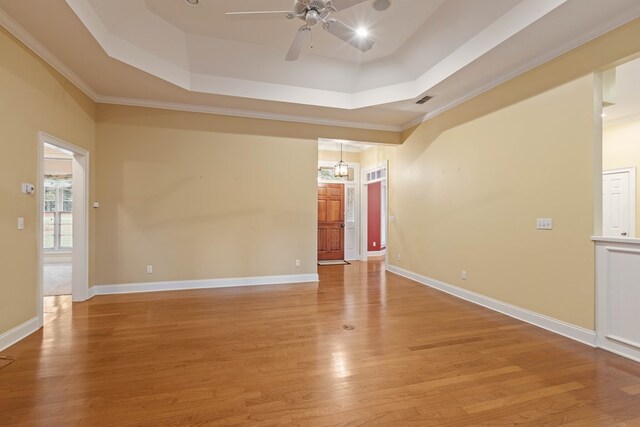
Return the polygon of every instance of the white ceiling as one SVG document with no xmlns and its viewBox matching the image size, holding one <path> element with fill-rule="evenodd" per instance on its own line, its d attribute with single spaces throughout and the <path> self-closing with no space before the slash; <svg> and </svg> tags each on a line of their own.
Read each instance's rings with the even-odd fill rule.
<svg viewBox="0 0 640 427">
<path fill-rule="evenodd" d="M 605 115 L 604 120 L 604 125 L 614 125 L 631 120 L 640 120 L 640 59 L 636 59 L 616 67 L 615 100 L 615 104 L 604 108 Z"/>
<path fill-rule="evenodd" d="M 434 115 L 639 16 L 640 2 L 633 0 L 393 0 L 390 10 L 377 12 L 369 0 L 332 15 L 351 26 L 367 25 L 377 44 L 364 54 L 322 30 L 319 26 L 313 28 L 314 48 L 307 48 L 295 63 L 283 59 L 302 20 L 231 21 L 225 18 L 226 11 L 291 10 L 293 0 L 202 0 L 197 8 L 181 0 L 0 0 L 0 22 L 98 102 L 152 106 L 226 114 L 399 131 Z M 421 107 L 414 102 L 427 93 L 435 98 Z"/>
<path fill-rule="evenodd" d="M 363 151 L 376 145 L 384 145 L 382 144 L 369 144 L 351 141 L 321 138 L 319 138 L 318 143 L 318 151 L 329 151 L 340 152 L 341 150 L 345 152 L 351 152 L 358 153 Z"/>
</svg>

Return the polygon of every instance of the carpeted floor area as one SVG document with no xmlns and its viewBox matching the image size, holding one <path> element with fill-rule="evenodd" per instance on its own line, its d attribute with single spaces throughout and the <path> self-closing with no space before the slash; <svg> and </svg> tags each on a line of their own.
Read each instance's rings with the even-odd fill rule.
<svg viewBox="0 0 640 427">
<path fill-rule="evenodd" d="M 72 292 L 71 280 L 72 276 L 72 268 L 71 264 L 44 264 L 43 279 L 44 296 L 66 295 L 70 295 Z"/>
</svg>

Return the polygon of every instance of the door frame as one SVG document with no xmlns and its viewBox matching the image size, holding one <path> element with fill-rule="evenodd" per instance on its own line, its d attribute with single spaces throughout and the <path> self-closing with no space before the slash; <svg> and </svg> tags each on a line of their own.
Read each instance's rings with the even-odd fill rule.
<svg viewBox="0 0 640 427">
<path fill-rule="evenodd" d="M 628 237 L 636 237 L 636 203 L 637 197 L 636 190 L 637 182 L 636 167 L 628 167 L 626 168 L 621 168 L 602 170 L 602 176 L 607 175 L 621 173 L 629 173 L 629 226 Z M 601 197 L 601 203 L 603 207 L 602 215 L 604 219 L 604 208 L 602 196 Z M 604 223 L 600 234 L 604 235 Z"/>
<path fill-rule="evenodd" d="M 344 247 L 344 259 L 347 261 L 354 260 L 358 260 L 360 257 L 361 248 L 359 248 L 360 222 L 360 217 L 359 213 L 360 207 L 360 167 L 359 163 L 352 162 L 348 162 L 348 166 L 354 169 L 354 181 L 317 179 L 317 183 L 336 184 L 344 184 L 345 188 L 344 197 L 345 195 L 345 201 L 344 205 L 345 209 L 345 227 L 343 247 Z M 355 235 L 354 240 L 354 248 L 348 252 L 347 239 L 348 239 L 347 232 L 346 210 L 347 202 L 347 188 L 354 188 L 354 231 Z M 336 163 L 335 161 L 318 160 L 318 167 L 334 167 Z"/>
<path fill-rule="evenodd" d="M 362 248 L 360 260 L 364 262 L 368 261 L 368 188 L 368 184 L 378 182 L 384 183 L 381 187 L 386 190 L 386 206 L 384 218 L 385 220 L 381 222 L 381 227 L 384 227 L 385 243 L 385 257 L 384 264 L 386 269 L 388 263 L 389 245 L 389 230 L 388 226 L 389 220 L 389 187 L 388 183 L 389 171 L 389 161 L 385 162 L 362 170 L 361 183 L 362 181 L 361 202 L 361 220 L 360 218 L 361 229 L 360 233 L 361 239 L 361 248 Z M 366 174 L 379 169 L 385 169 L 385 177 L 383 178 L 367 181 Z"/>
<path fill-rule="evenodd" d="M 72 259 L 72 298 L 74 302 L 87 300 L 88 296 L 89 224 L 89 212 L 88 208 L 89 194 L 89 151 L 43 132 L 38 132 L 38 184 L 36 188 L 36 195 L 38 199 L 37 211 L 37 296 L 38 318 L 39 327 L 43 327 L 44 319 L 44 303 L 43 276 L 44 260 L 43 237 L 44 222 L 43 220 L 44 202 L 44 145 L 49 144 L 70 152 L 72 156 L 72 194 L 73 236 Z"/>
</svg>

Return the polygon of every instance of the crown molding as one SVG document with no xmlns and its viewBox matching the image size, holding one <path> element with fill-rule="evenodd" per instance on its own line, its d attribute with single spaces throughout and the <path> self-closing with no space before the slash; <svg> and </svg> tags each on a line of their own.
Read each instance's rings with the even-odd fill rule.
<svg viewBox="0 0 640 427">
<path fill-rule="evenodd" d="M 569 41 L 535 58 L 521 66 L 502 74 L 479 88 L 462 96 L 456 98 L 439 108 L 425 114 L 401 126 L 401 130 L 404 131 L 427 121 L 459 105 L 531 70 L 568 52 L 594 40 L 603 35 L 617 28 L 634 20 L 638 16 L 634 15 L 615 18 L 605 22 L 588 32 L 580 35 Z M 614 124 L 605 124 L 605 128 Z M 614 123 L 619 120 L 610 122 Z"/>
<path fill-rule="evenodd" d="M 602 126 L 606 129 L 631 123 L 640 121 L 640 114 L 632 114 L 632 115 L 610 120 L 605 120 Z"/>
<path fill-rule="evenodd" d="M 35 53 L 43 60 L 69 81 L 86 95 L 94 101 L 98 98 L 98 94 L 83 80 L 69 68 L 48 49 L 4 11 L 0 7 L 0 24 L 15 37 Z"/>
<path fill-rule="evenodd" d="M 177 103 L 131 98 L 104 96 L 98 96 L 96 102 L 102 104 L 109 104 L 162 109 L 238 117 L 299 123 L 373 130 L 395 132 L 399 132 L 403 129 L 399 126 L 385 125 L 371 123 L 324 119 L 315 117 L 303 116 L 235 109 L 220 107 Z"/>
<path fill-rule="evenodd" d="M 47 48 L 3 10 L 0 7 L 0 24 L 16 38 L 96 103 L 125 105 L 164 109 L 189 112 L 193 112 L 240 117 L 291 122 L 372 130 L 398 132 L 402 130 L 400 126 L 382 125 L 373 123 L 323 119 L 315 117 L 291 115 L 218 107 L 176 103 L 138 99 L 107 96 L 100 95 L 95 91 L 81 78 L 69 68 Z"/>
</svg>

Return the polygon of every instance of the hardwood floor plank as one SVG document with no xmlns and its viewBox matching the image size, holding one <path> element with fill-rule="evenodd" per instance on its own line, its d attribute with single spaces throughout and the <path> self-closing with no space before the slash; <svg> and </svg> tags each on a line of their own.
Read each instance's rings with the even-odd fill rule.
<svg viewBox="0 0 640 427">
<path fill-rule="evenodd" d="M 319 285 L 281 285 L 102 296 L 75 305 L 63 297 L 47 299 L 45 328 L 1 353 L 17 357 L 15 362 L 0 370 L 0 425 L 208 425 L 441 425 L 637 425 L 640 418 L 640 364 L 592 348 L 439 292 L 383 270 L 381 261 L 321 268 Z M 354 330 L 343 330 L 344 323 L 355 326 Z"/>
</svg>

